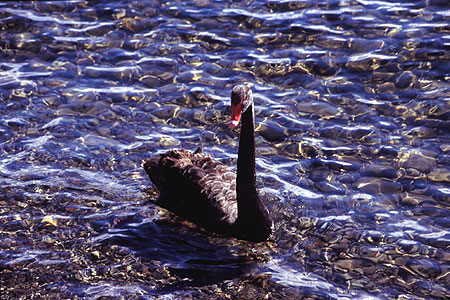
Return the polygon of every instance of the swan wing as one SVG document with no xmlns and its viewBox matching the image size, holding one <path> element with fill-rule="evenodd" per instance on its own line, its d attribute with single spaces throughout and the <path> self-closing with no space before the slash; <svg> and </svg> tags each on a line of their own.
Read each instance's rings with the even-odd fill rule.
<svg viewBox="0 0 450 300">
<path fill-rule="evenodd" d="M 171 211 L 208 229 L 219 232 L 224 232 L 237 219 L 236 182 L 236 176 L 226 165 L 213 159 L 208 155 L 202 153 L 200 148 L 195 153 L 182 149 L 180 150 L 171 150 L 155 158 L 148 159 L 143 162 L 143 166 L 152 181 L 157 188 L 160 194 L 157 204 Z"/>
</svg>

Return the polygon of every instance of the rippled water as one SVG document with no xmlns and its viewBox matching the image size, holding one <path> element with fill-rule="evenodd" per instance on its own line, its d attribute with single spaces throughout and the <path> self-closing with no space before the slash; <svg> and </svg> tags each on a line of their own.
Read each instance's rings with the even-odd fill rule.
<svg viewBox="0 0 450 300">
<path fill-rule="evenodd" d="M 385 1 L 356 0 L 328 1 L 199 1 L 72 1 L 4 2 L 0 4 L 0 289 L 1 299 L 35 298 L 40 299 L 350 299 L 444 299 L 450 297 L 450 83 L 450 8 L 447 0 Z M 140 166 L 141 160 L 174 147 L 195 150 L 198 146 L 232 167 L 236 164 L 238 131 L 228 131 L 229 97 L 232 86 L 244 82 L 252 84 L 256 100 L 258 185 L 277 225 L 270 242 L 257 244 L 211 235 L 153 205 L 156 194 Z"/>
</svg>

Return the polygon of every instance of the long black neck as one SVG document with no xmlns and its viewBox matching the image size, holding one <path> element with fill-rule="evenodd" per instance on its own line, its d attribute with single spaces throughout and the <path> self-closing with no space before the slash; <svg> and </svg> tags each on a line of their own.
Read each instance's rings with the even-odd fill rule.
<svg viewBox="0 0 450 300">
<path fill-rule="evenodd" d="M 236 221 L 238 233 L 241 237 L 248 240 L 261 241 L 266 239 L 271 232 L 272 221 L 265 206 L 259 197 L 256 184 L 255 159 L 255 135 L 254 110 L 252 103 L 242 115 L 242 124 L 239 144 L 237 168 L 237 177 L 236 188 L 238 208 L 238 217 Z"/>
<path fill-rule="evenodd" d="M 238 211 L 240 216 L 246 212 L 248 205 L 253 204 L 254 201 L 259 200 L 256 185 L 255 156 L 255 138 L 254 133 L 255 129 L 253 104 L 242 114 L 242 124 L 239 143 L 237 170 L 237 187 L 236 187 L 238 203 Z"/>
</svg>

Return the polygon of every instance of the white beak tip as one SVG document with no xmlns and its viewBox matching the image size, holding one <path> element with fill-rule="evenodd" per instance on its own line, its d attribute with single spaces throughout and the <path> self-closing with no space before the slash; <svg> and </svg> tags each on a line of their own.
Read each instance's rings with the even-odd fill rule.
<svg viewBox="0 0 450 300">
<path fill-rule="evenodd" d="M 238 120 L 231 120 L 229 123 L 229 125 L 230 129 L 234 129 L 235 128 L 238 126 L 239 122 Z"/>
</svg>

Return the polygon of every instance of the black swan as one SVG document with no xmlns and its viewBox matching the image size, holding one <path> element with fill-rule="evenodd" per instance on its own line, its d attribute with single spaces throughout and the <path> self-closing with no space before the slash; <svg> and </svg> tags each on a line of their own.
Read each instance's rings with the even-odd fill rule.
<svg viewBox="0 0 450 300">
<path fill-rule="evenodd" d="M 229 128 L 234 129 L 239 123 L 242 115 L 242 124 L 239 145 L 237 167 L 237 176 L 222 163 L 214 160 L 208 155 L 203 154 L 200 148 L 193 152 L 183 150 L 171 150 L 157 157 L 144 160 L 142 166 L 159 192 L 159 197 L 156 204 L 210 231 L 224 235 L 236 237 L 240 239 L 258 242 L 267 240 L 272 231 L 273 223 L 268 211 L 259 196 L 256 185 L 255 162 L 254 112 L 252 91 L 247 85 L 237 85 L 232 89 L 231 98 L 232 113 Z"/>
</svg>

